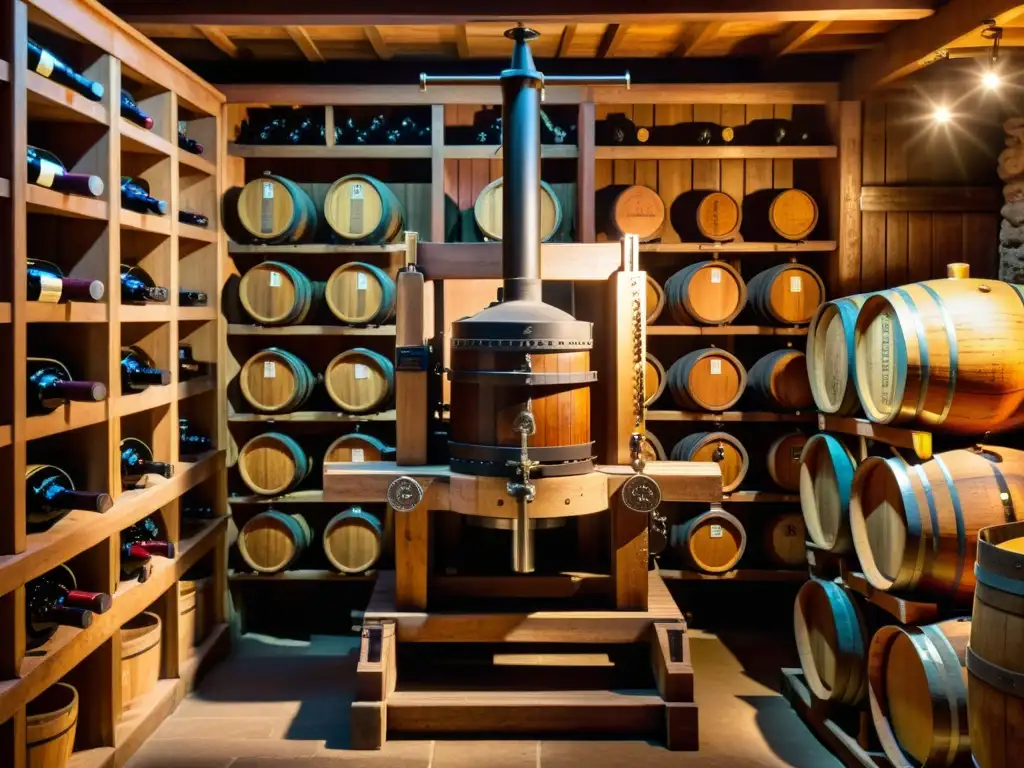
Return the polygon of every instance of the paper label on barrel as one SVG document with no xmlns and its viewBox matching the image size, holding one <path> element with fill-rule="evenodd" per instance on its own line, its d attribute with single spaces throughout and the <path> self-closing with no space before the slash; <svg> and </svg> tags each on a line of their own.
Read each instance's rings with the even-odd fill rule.
<svg viewBox="0 0 1024 768">
<path fill-rule="evenodd" d="M 63 170 L 60 166 L 45 159 L 40 159 L 39 164 L 39 176 L 36 183 L 40 186 L 48 188 L 52 187 L 54 177 L 63 175 Z"/>
<path fill-rule="evenodd" d="M 350 200 L 360 200 L 364 199 L 364 195 L 363 186 L 361 183 L 353 183 L 350 188 Z"/>
<path fill-rule="evenodd" d="M 795 446 L 791 448 L 791 459 L 796 462 L 800 461 L 802 453 L 802 446 Z"/>
<path fill-rule="evenodd" d="M 265 181 L 262 185 L 262 198 L 260 202 L 260 232 L 264 234 L 269 234 L 273 232 L 274 224 L 274 208 L 273 204 L 274 192 L 274 187 L 273 182 Z"/>
<path fill-rule="evenodd" d="M 802 278 L 798 275 L 794 275 L 789 278 L 790 288 L 790 292 L 797 293 L 801 292 L 802 288 Z"/>
<path fill-rule="evenodd" d="M 262 188 L 263 190 L 262 195 L 263 199 L 274 199 L 274 186 L 272 182 L 263 182 Z"/>
<path fill-rule="evenodd" d="M 369 378 L 369 369 L 367 365 L 357 363 L 354 367 L 354 377 L 356 380 L 360 380 Z"/>
<path fill-rule="evenodd" d="M 720 375 L 722 371 L 722 361 L 719 359 L 711 359 L 710 362 L 710 375 Z"/>
<path fill-rule="evenodd" d="M 352 448 L 351 451 L 351 461 L 360 463 L 365 462 L 364 449 L 360 448 Z"/>
<path fill-rule="evenodd" d="M 361 291 L 366 290 L 368 286 L 367 275 L 360 271 L 357 275 L 357 290 Z"/>
<path fill-rule="evenodd" d="M 266 379 L 271 379 L 276 378 L 276 363 L 273 361 L 265 361 L 264 364 L 263 377 Z"/>
<path fill-rule="evenodd" d="M 721 283 L 721 269 L 717 268 L 712 268 L 710 271 L 710 282 L 713 284 L 717 284 Z"/>
<path fill-rule="evenodd" d="M 281 286 L 281 273 L 272 270 L 269 274 L 269 287 L 276 288 Z"/>
<path fill-rule="evenodd" d="M 36 72 L 44 77 L 49 77 L 53 71 L 55 62 L 53 57 L 47 50 L 41 50 L 40 57 L 36 67 Z"/>
<path fill-rule="evenodd" d="M 723 526 L 716 524 L 710 525 L 710 538 L 721 538 L 724 534 Z"/>
</svg>

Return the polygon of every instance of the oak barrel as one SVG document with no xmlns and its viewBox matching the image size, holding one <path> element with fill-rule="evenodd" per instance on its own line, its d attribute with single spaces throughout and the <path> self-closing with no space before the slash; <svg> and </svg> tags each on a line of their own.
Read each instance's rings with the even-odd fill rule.
<svg viewBox="0 0 1024 768">
<path fill-rule="evenodd" d="M 641 452 L 644 459 L 649 462 L 654 461 L 663 461 L 667 460 L 667 455 L 661 441 L 651 431 L 645 431 L 645 437 L 646 439 L 642 447 Z"/>
<path fill-rule="evenodd" d="M 294 182 L 279 175 L 267 174 L 247 183 L 240 192 L 237 203 L 238 218 L 243 228 L 257 241 L 264 244 L 298 243 L 311 238 L 317 228 L 317 213 L 315 205 L 307 193 Z"/>
<path fill-rule="evenodd" d="M 770 411 L 797 411 L 809 408 L 814 403 L 808 381 L 806 356 L 803 352 L 793 349 L 781 349 L 773 351 L 762 357 L 748 371 L 747 392 L 758 406 Z"/>
<path fill-rule="evenodd" d="M 336 268 L 327 281 L 325 291 L 325 302 L 331 313 L 342 322 L 352 325 L 380 325 L 394 316 L 396 288 L 394 280 L 385 272 L 374 265 L 360 262 L 349 262 Z"/>
<path fill-rule="evenodd" d="M 121 697 L 122 707 L 126 706 L 133 700 L 151 691 L 156 685 L 160 675 L 161 657 L 161 619 L 156 613 L 142 612 L 124 624 L 120 629 L 121 651 Z"/>
<path fill-rule="evenodd" d="M 240 389 L 245 400 L 257 411 L 264 413 L 282 413 L 301 409 L 313 391 L 316 379 L 306 364 L 292 353 L 278 348 L 268 348 L 256 353 L 244 363 L 239 374 Z"/>
<path fill-rule="evenodd" d="M 648 324 L 653 324 L 661 315 L 665 307 L 666 298 L 662 286 L 652 277 L 648 274 L 646 278 L 646 319 Z"/>
<path fill-rule="evenodd" d="M 306 320 L 320 292 L 319 286 L 315 285 L 301 272 L 288 264 L 272 261 L 266 261 L 252 267 L 240 279 L 238 289 L 240 303 L 251 318 L 262 325 L 280 325 L 299 324 Z"/>
<path fill-rule="evenodd" d="M 503 237 L 503 178 L 498 178 L 487 185 L 479 194 L 474 204 L 474 219 L 481 233 L 489 240 L 501 241 Z M 560 201 L 552 188 L 545 182 L 541 181 L 540 190 L 540 237 L 542 242 L 549 241 L 560 229 L 562 222 L 562 210 Z"/>
<path fill-rule="evenodd" d="M 597 192 L 596 207 L 597 226 L 609 239 L 619 240 L 626 234 L 635 234 L 642 243 L 657 238 L 663 230 L 666 218 L 666 205 L 655 189 L 639 185 L 630 186 L 616 185 L 603 188 Z"/>
<path fill-rule="evenodd" d="M 971 625 L 969 619 L 955 619 L 919 627 L 886 626 L 874 634 L 868 653 L 868 690 L 872 716 L 880 743 L 894 765 L 911 765 L 926 768 L 942 766 L 969 766 L 971 743 L 968 733 L 968 719 L 965 656 Z"/>
<path fill-rule="evenodd" d="M 742 443 L 734 436 L 724 432 L 695 432 L 681 439 L 672 449 L 671 461 L 696 461 L 703 462 L 712 461 L 718 464 L 722 475 L 723 491 L 728 492 L 735 490 L 744 480 L 749 467 L 748 453 Z"/>
<path fill-rule="evenodd" d="M 721 325 L 730 323 L 742 311 L 747 301 L 747 287 L 738 271 L 729 264 L 719 261 L 701 261 L 688 266 L 673 274 L 665 283 L 665 299 L 673 320 L 681 325 Z"/>
<path fill-rule="evenodd" d="M 650 406 L 659 399 L 664 392 L 666 387 L 666 373 L 664 368 L 660 361 L 654 356 L 649 351 L 646 355 L 644 385 L 645 405 Z"/>
<path fill-rule="evenodd" d="M 743 234 L 746 241 L 767 240 L 781 240 L 797 241 L 807 239 L 817 226 L 819 214 L 817 203 L 811 195 L 800 189 L 788 189 L 782 190 L 768 189 L 755 192 L 744 197 L 743 204 Z"/>
<path fill-rule="evenodd" d="M 363 413 L 379 410 L 391 399 L 394 385 L 394 368 L 391 360 L 376 352 L 365 348 L 355 348 L 343 352 L 334 358 L 328 365 L 324 375 L 326 390 L 331 399 L 341 410 L 351 413 Z"/>
<path fill-rule="evenodd" d="M 870 420 L 890 424 L 920 424 L 966 435 L 1011 429 L 1024 423 L 1024 346 L 1020 342 L 1020 329 L 1024 321 L 1024 287 L 992 280 L 941 279 L 878 292 L 866 299 L 855 322 L 855 383 L 860 402 Z"/>
<path fill-rule="evenodd" d="M 812 268 L 796 263 L 785 263 L 759 272 L 748 282 L 749 302 L 755 314 L 770 325 L 804 325 L 809 323 L 825 296 L 825 286 L 819 275 Z"/>
<path fill-rule="evenodd" d="M 713 507 L 709 510 L 671 528 L 671 545 L 685 564 L 698 570 L 709 573 L 721 573 L 731 570 L 744 554 L 746 543 L 746 532 L 737 518 L 720 508 Z"/>
<path fill-rule="evenodd" d="M 1019 725 L 1024 722 L 1024 521 L 982 529 L 979 535 L 976 575 L 978 581 L 975 594 L 969 646 L 966 656 L 968 675 L 968 701 L 971 748 L 977 765 L 986 768 L 1011 768 L 1019 765 L 1024 751 L 1024 732 Z"/>
<path fill-rule="evenodd" d="M 74 747 L 79 707 L 79 697 L 76 689 L 69 684 L 57 682 L 28 703 L 26 709 L 26 768 L 63 768 L 69 764 Z"/>
<path fill-rule="evenodd" d="M 779 514 L 769 519 L 763 530 L 762 550 L 766 558 L 774 564 L 789 568 L 806 567 L 806 533 L 802 515 L 794 511 Z"/>
<path fill-rule="evenodd" d="M 178 620 L 179 638 L 179 659 L 183 661 L 192 655 L 194 646 L 199 645 L 205 638 L 211 626 L 210 616 L 212 607 L 213 578 L 203 578 L 195 580 L 182 580 L 178 582 L 179 601 L 179 616 Z"/>
<path fill-rule="evenodd" d="M 810 689 L 819 699 L 854 705 L 863 701 L 867 693 L 867 655 L 869 639 L 863 616 L 845 588 L 833 582 L 812 578 L 801 587 L 797 595 L 794 608 L 794 627 L 796 644 L 805 679 Z"/>
<path fill-rule="evenodd" d="M 851 489 L 856 466 L 853 456 L 844 444 L 832 435 L 820 433 L 811 436 L 805 443 L 800 459 L 799 482 L 800 502 L 808 537 L 817 547 L 837 553 L 846 553 L 853 549 L 849 520 L 849 508 Z"/>
<path fill-rule="evenodd" d="M 312 463 L 300 445 L 288 435 L 275 432 L 269 432 L 252 437 L 239 451 L 237 464 L 242 480 L 255 494 L 272 496 L 288 492 L 301 482 L 309 473 L 312 467 Z"/>
<path fill-rule="evenodd" d="M 238 549 L 245 563 L 253 570 L 259 573 L 275 573 L 286 569 L 295 563 L 312 541 L 312 532 L 304 517 L 298 514 L 289 514 L 272 509 L 253 516 L 244 525 L 238 536 Z"/>
<path fill-rule="evenodd" d="M 670 368 L 667 374 L 668 387 L 673 399 L 680 408 L 713 411 L 724 411 L 736 403 L 742 395 L 746 385 L 747 373 L 741 362 L 732 354 L 724 350 L 709 348 L 692 352 L 677 360 Z"/>
<path fill-rule="evenodd" d="M 391 447 L 375 436 L 358 432 L 352 432 L 344 435 L 333 441 L 326 451 L 324 457 L 324 462 L 378 462 L 389 458 L 393 459 L 395 448 Z"/>
<path fill-rule="evenodd" d="M 819 306 L 810 322 L 806 346 L 808 377 L 812 396 L 819 411 L 843 416 L 854 415 L 860 407 L 854 382 L 855 356 L 854 331 L 857 316 L 861 307 L 870 294 L 859 294 L 825 302 Z"/>
<path fill-rule="evenodd" d="M 333 183 L 327 192 L 324 201 L 324 217 L 331 229 L 344 241 L 362 244 L 376 244 L 390 242 L 400 234 L 403 226 L 403 213 L 401 204 L 388 186 L 374 177 L 363 174 L 345 175 Z"/>
<path fill-rule="evenodd" d="M 359 507 L 351 507 L 336 515 L 329 521 L 323 535 L 323 547 L 328 560 L 341 573 L 360 573 L 373 566 L 380 557 L 382 549 L 383 526 L 378 518 Z"/>
<path fill-rule="evenodd" d="M 701 190 L 694 190 L 679 195 L 672 201 L 670 209 L 670 219 L 673 227 L 684 241 L 700 240 L 725 241 L 738 237 L 742 218 L 742 211 L 738 202 L 731 196 L 721 191 Z"/>
<path fill-rule="evenodd" d="M 800 432 L 792 432 L 781 435 L 771 443 L 766 456 L 766 461 L 769 474 L 772 480 L 781 488 L 788 491 L 798 491 L 800 486 L 801 456 L 808 437 Z"/>
<path fill-rule="evenodd" d="M 850 522 L 853 541 L 864 575 L 875 588 L 885 590 L 916 591 L 961 602 L 971 600 L 975 586 L 974 567 L 979 529 L 1015 519 L 1024 502 L 1024 452 L 1000 447 L 983 446 L 970 450 L 956 450 L 936 454 L 933 459 L 911 467 L 899 459 L 868 458 L 855 472 L 850 499 Z"/>
</svg>

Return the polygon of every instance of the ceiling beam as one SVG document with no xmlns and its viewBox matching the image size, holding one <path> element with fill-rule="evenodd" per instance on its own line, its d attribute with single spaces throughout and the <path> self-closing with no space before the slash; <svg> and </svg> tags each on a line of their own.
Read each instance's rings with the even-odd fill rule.
<svg viewBox="0 0 1024 768">
<path fill-rule="evenodd" d="M 301 26 L 289 25 L 284 27 L 288 34 L 307 59 L 312 62 L 325 62 L 324 58 L 305 28 Z"/>
<path fill-rule="evenodd" d="M 597 49 L 597 58 L 614 57 L 622 43 L 629 26 L 629 24 L 608 24 Z"/>
<path fill-rule="evenodd" d="M 391 58 L 393 53 L 377 27 L 371 25 L 364 28 L 364 33 L 368 41 L 379 59 L 386 60 Z"/>
<path fill-rule="evenodd" d="M 704 23 L 689 24 L 685 27 L 678 44 L 671 56 L 678 57 L 689 57 L 699 55 L 700 49 L 716 38 L 725 22 L 702 22 Z"/>
<path fill-rule="evenodd" d="M 884 36 L 880 44 L 856 57 L 847 68 L 842 85 L 843 98 L 860 99 L 867 94 L 921 69 L 943 58 L 947 47 L 982 27 L 984 19 L 993 18 L 1002 24 L 1018 15 L 1017 7 L 1021 0 L 950 0 L 933 15 L 912 23 L 899 25 Z"/>
<path fill-rule="evenodd" d="M 239 48 L 221 29 L 215 26 L 200 25 L 196 25 L 197 29 L 216 47 L 231 58 L 237 58 L 239 54 Z"/>
<path fill-rule="evenodd" d="M 768 59 L 774 59 L 795 52 L 815 37 L 821 34 L 830 26 L 831 22 L 827 21 L 818 21 L 816 22 L 800 22 L 792 24 L 779 36 L 772 39 Z"/>
<path fill-rule="evenodd" d="M 471 54 L 469 44 L 467 26 L 463 23 L 456 26 L 455 37 L 458 57 L 464 59 L 469 58 Z"/>
<path fill-rule="evenodd" d="M 577 30 L 577 24 L 566 24 L 562 34 L 556 54 L 558 58 L 567 56 L 570 49 Z"/>
</svg>

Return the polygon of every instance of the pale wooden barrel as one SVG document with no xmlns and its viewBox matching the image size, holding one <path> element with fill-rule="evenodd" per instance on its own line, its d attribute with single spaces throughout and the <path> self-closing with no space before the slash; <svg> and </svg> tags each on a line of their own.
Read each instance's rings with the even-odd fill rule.
<svg viewBox="0 0 1024 768">
<path fill-rule="evenodd" d="M 745 389 L 747 374 L 741 362 L 732 354 L 724 350 L 710 348 L 692 352 L 673 363 L 667 374 L 668 387 L 673 399 L 680 408 L 713 411 L 725 411 L 739 401 Z"/>
<path fill-rule="evenodd" d="M 767 453 L 766 462 L 770 477 L 780 488 L 789 491 L 798 491 L 800 486 L 801 455 L 808 438 L 802 432 L 791 432 L 780 436 L 773 441 Z"/>
<path fill-rule="evenodd" d="M 240 554 L 247 565 L 253 570 L 259 573 L 274 573 L 282 571 L 293 565 L 308 547 L 312 540 L 312 532 L 304 517 L 298 514 L 289 514 L 272 509 L 260 513 L 248 520 L 239 533 L 238 544 Z"/>
<path fill-rule="evenodd" d="M 813 403 L 807 373 L 807 361 L 804 353 L 794 349 L 781 349 L 769 353 L 760 358 L 748 371 L 747 391 L 756 404 L 770 411 L 797 411 L 809 408 Z"/>
<path fill-rule="evenodd" d="M 787 568 L 806 567 L 806 533 L 802 515 L 795 512 L 787 512 L 778 514 L 769 519 L 763 530 L 762 550 L 769 561 Z"/>
<path fill-rule="evenodd" d="M 254 437 L 244 444 L 239 452 L 237 464 L 242 480 L 255 494 L 272 496 L 288 492 L 301 482 L 310 472 L 312 464 L 305 452 L 297 442 L 290 437 L 281 433 L 269 432 Z"/>
<path fill-rule="evenodd" d="M 503 178 L 498 178 L 487 185 L 479 194 L 474 205 L 474 219 L 481 233 L 489 240 L 500 241 L 503 237 Z M 562 222 L 562 215 L 561 203 L 551 187 L 546 182 L 540 181 L 540 240 L 547 243 L 558 231 Z"/>
<path fill-rule="evenodd" d="M 159 679 L 161 659 L 161 619 L 156 613 L 143 612 L 127 622 L 120 628 L 121 650 L 121 696 L 122 706 L 147 693 L 155 687 Z"/>
<path fill-rule="evenodd" d="M 331 399 L 341 410 L 352 413 L 362 413 L 380 410 L 391 399 L 394 385 L 394 370 L 392 361 L 380 354 L 366 348 L 355 348 L 341 353 L 328 364 L 324 379 L 327 392 Z"/>
<path fill-rule="evenodd" d="M 268 261 L 256 265 L 246 272 L 239 282 L 239 300 L 246 312 L 258 323 L 265 325 L 286 325 L 302 323 L 307 317 L 319 292 L 318 288 L 296 268 L 282 262 Z"/>
<path fill-rule="evenodd" d="M 738 271 L 729 264 L 719 261 L 701 261 L 688 266 L 675 273 L 666 281 L 665 288 L 666 303 L 674 322 L 684 325 L 721 325 L 731 323 L 747 303 L 747 287 Z"/>
<path fill-rule="evenodd" d="M 700 571 L 711 573 L 719 573 L 731 570 L 743 556 L 746 546 L 746 532 L 737 518 L 720 508 L 713 508 L 671 528 L 671 545 L 686 564 Z"/>
<path fill-rule="evenodd" d="M 867 655 L 869 639 L 864 619 L 855 602 L 843 587 L 833 582 L 811 579 L 800 588 L 794 605 L 794 624 L 796 644 L 802 669 L 809 688 L 819 699 L 853 705 L 863 702 L 867 693 Z"/>
<path fill-rule="evenodd" d="M 179 659 L 183 661 L 192 655 L 193 647 L 201 643 L 209 632 L 213 582 L 212 577 L 195 580 L 182 580 L 178 582 L 179 598 Z"/>
<path fill-rule="evenodd" d="M 365 174 L 354 174 L 341 177 L 329 188 L 324 201 L 324 216 L 331 229 L 344 241 L 362 244 L 374 244 L 390 242 L 400 234 L 403 226 L 402 206 L 390 188 L 378 179 Z"/>
<path fill-rule="evenodd" d="M 800 458 L 799 487 L 801 508 L 809 538 L 818 547 L 837 553 L 846 553 L 853 549 L 849 520 L 849 508 L 851 489 L 856 466 L 853 456 L 843 443 L 831 435 L 820 433 L 811 436 L 805 444 Z"/>
<path fill-rule="evenodd" d="M 866 415 L 873 421 L 890 424 L 919 424 L 963 435 L 978 434 L 1015 428 L 1024 422 L 1024 346 L 1020 343 L 1024 312 L 1023 287 L 993 280 L 945 279 L 913 284 L 877 293 L 865 301 L 855 322 L 855 386 Z"/>
<path fill-rule="evenodd" d="M 920 627 L 884 627 L 875 634 L 871 642 L 868 657 L 869 700 L 876 731 L 883 749 L 894 765 L 912 765 L 924 768 L 970 765 L 971 740 L 968 734 L 968 722 L 965 656 L 971 624 L 969 619 L 955 619 Z"/>
<path fill-rule="evenodd" d="M 317 215 L 316 208 L 309 195 L 294 182 L 279 175 L 267 174 L 246 184 L 240 192 L 237 203 L 238 218 L 243 228 L 256 240 L 265 244 L 297 243 L 309 239 L 317 228 Z"/>
<path fill-rule="evenodd" d="M 323 546 L 327 558 L 336 569 L 343 573 L 360 573 L 372 567 L 380 557 L 382 550 L 383 525 L 377 517 L 358 507 L 352 507 L 332 517 L 328 523 L 323 535 Z"/>
<path fill-rule="evenodd" d="M 817 204 L 813 197 L 803 190 L 795 189 L 776 190 L 771 189 L 759 191 L 748 195 L 743 199 L 743 230 L 745 239 L 749 241 L 760 240 L 781 240 L 797 241 L 807 239 L 817 226 L 819 213 Z"/>
<path fill-rule="evenodd" d="M 742 220 L 742 211 L 738 202 L 731 196 L 721 191 L 695 190 L 677 196 L 670 206 L 670 217 L 673 227 L 684 240 L 701 239 L 718 242 L 734 239 L 738 236 Z"/>
<path fill-rule="evenodd" d="M 396 290 L 395 281 L 384 271 L 373 265 L 360 262 L 349 262 L 336 268 L 325 285 L 325 302 L 332 314 L 344 323 L 354 325 L 379 325 L 394 317 Z"/>
<path fill-rule="evenodd" d="M 648 352 L 645 361 L 645 372 L 644 385 L 645 405 L 650 406 L 659 399 L 664 392 L 666 387 L 666 373 L 662 364 L 655 356 Z"/>
<path fill-rule="evenodd" d="M 617 240 L 628 234 L 635 234 L 642 243 L 657 238 L 663 230 L 666 218 L 666 207 L 664 202 L 655 190 L 645 186 L 613 186 L 604 188 L 597 193 L 597 212 L 598 226 L 610 239 Z"/>
<path fill-rule="evenodd" d="M 671 456 L 672 461 L 683 461 L 714 462 L 718 464 L 721 472 L 724 492 L 732 492 L 744 481 L 749 468 L 749 458 L 745 448 L 738 438 L 725 432 L 695 432 L 681 439 L 672 449 Z"/>
<path fill-rule="evenodd" d="M 980 446 L 980 450 L 956 450 L 936 454 L 931 460 L 911 467 L 898 459 L 869 458 L 859 466 L 854 477 L 850 500 L 850 524 L 854 546 L 867 581 L 880 590 L 914 591 L 959 602 L 970 601 L 975 591 L 974 567 L 979 529 L 1014 519 L 1024 507 L 1024 452 L 1000 447 Z"/>
<path fill-rule="evenodd" d="M 661 315 L 665 307 L 666 298 L 662 286 L 653 278 L 648 274 L 646 278 L 646 318 L 648 324 L 653 324 Z"/>
<path fill-rule="evenodd" d="M 812 395 L 818 410 L 827 413 L 847 416 L 856 414 L 860 407 L 854 382 L 855 356 L 854 332 L 857 315 L 861 307 L 870 294 L 860 294 L 824 302 L 819 306 L 810 323 L 806 346 L 808 378 Z"/>
<path fill-rule="evenodd" d="M 759 272 L 748 282 L 749 302 L 756 315 L 769 325 L 804 325 L 809 323 L 825 296 L 824 282 L 814 270 L 804 265 L 793 263 L 785 263 Z"/>
<path fill-rule="evenodd" d="M 74 747 L 79 707 L 79 697 L 76 689 L 65 683 L 56 683 L 27 704 L 26 713 L 26 765 L 30 768 L 63 768 L 69 764 Z"/>
<path fill-rule="evenodd" d="M 666 461 L 667 455 L 661 441 L 651 431 L 646 431 L 645 436 L 646 440 L 642 447 L 641 452 L 645 460 L 649 462 L 654 461 Z"/>
<path fill-rule="evenodd" d="M 968 701 L 971 748 L 977 765 L 987 768 L 1012 768 L 1019 765 L 1024 754 L 1024 732 L 1019 725 L 1024 722 L 1024 521 L 984 529 L 980 532 L 976 574 L 978 581 L 975 594 L 969 646 L 966 656 L 968 675 Z"/>
<path fill-rule="evenodd" d="M 331 443 L 324 455 L 324 462 L 351 462 L 355 463 L 368 462 L 378 462 L 389 458 L 393 459 L 395 448 L 388 446 L 385 442 L 374 436 L 357 432 L 353 432 L 340 437 Z"/>
<path fill-rule="evenodd" d="M 239 374 L 240 389 L 245 400 L 257 411 L 264 413 L 282 413 L 300 409 L 315 389 L 316 379 L 306 364 L 291 352 L 277 348 L 268 348 L 257 353 L 244 363 Z"/>
</svg>

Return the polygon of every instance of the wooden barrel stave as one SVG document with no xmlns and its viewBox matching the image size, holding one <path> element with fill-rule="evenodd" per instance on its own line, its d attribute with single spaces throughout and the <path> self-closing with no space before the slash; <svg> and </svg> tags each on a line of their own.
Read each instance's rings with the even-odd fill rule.
<svg viewBox="0 0 1024 768">
<path fill-rule="evenodd" d="M 290 567 L 301 557 L 312 541 L 311 529 L 303 516 L 271 509 L 253 516 L 246 522 L 239 534 L 238 541 L 239 552 L 247 565 L 253 570 L 259 573 L 277 573 Z"/>
<path fill-rule="evenodd" d="M 792 512 L 777 514 L 764 526 L 762 548 L 767 559 L 774 564 L 787 568 L 806 567 L 806 533 L 802 515 Z"/>
<path fill-rule="evenodd" d="M 324 462 L 350 462 L 354 463 L 383 461 L 387 455 L 393 455 L 395 449 L 389 446 L 383 441 L 371 435 L 357 432 L 353 432 L 342 436 L 333 441 L 326 451 L 324 457 Z"/>
<path fill-rule="evenodd" d="M 674 322 L 684 325 L 722 325 L 733 322 L 747 303 L 747 287 L 739 273 L 733 266 L 721 261 L 701 261 L 677 271 L 665 283 L 665 300 Z"/>
<path fill-rule="evenodd" d="M 650 406 L 660 398 L 664 392 L 667 384 L 666 379 L 666 373 L 662 364 L 655 356 L 648 352 L 646 355 L 644 385 L 645 405 Z"/>
<path fill-rule="evenodd" d="M 283 262 L 267 261 L 254 266 L 243 275 L 239 283 L 239 300 L 247 314 L 260 324 L 273 326 L 299 324 L 305 320 L 314 304 L 317 289 L 311 281 L 297 269 Z"/>
<path fill-rule="evenodd" d="M 742 219 L 742 210 L 738 202 L 728 194 L 720 191 L 706 190 L 693 190 L 677 196 L 670 206 L 670 219 L 675 230 L 685 240 L 699 240 L 721 242 L 734 239 L 739 235 Z"/>
<path fill-rule="evenodd" d="M 810 437 L 805 444 L 800 460 L 799 488 L 801 506 L 809 539 L 817 546 L 836 553 L 850 552 L 853 548 L 849 519 L 849 507 L 851 488 L 856 467 L 852 454 L 841 441 L 831 435 L 820 433 Z"/>
<path fill-rule="evenodd" d="M 26 741 L 25 764 L 29 768 L 63 768 L 69 764 L 74 748 L 79 708 L 79 696 L 77 690 L 69 684 L 57 682 L 28 703 L 26 709 L 25 737 Z"/>
<path fill-rule="evenodd" d="M 372 567 L 380 557 L 382 550 L 383 525 L 378 518 L 358 507 L 351 507 L 336 515 L 328 522 L 323 535 L 323 547 L 328 560 L 340 573 L 360 573 Z"/>
<path fill-rule="evenodd" d="M 317 228 L 317 213 L 315 205 L 307 193 L 293 181 L 278 175 L 267 174 L 247 183 L 238 195 L 237 210 L 240 223 L 255 241 L 265 244 L 278 244 L 302 242 L 311 238 Z"/>
<path fill-rule="evenodd" d="M 721 573 L 733 569 L 742 557 L 746 547 L 746 532 L 738 519 L 722 509 L 713 507 L 709 510 L 673 527 L 671 534 L 671 545 L 687 565 L 707 573 Z"/>
<path fill-rule="evenodd" d="M 376 244 L 390 242 L 401 232 L 403 225 L 403 212 L 400 202 L 388 185 L 371 176 L 363 174 L 349 174 L 335 181 L 328 190 L 324 202 L 324 216 L 331 229 L 342 241 L 363 244 Z"/>
<path fill-rule="evenodd" d="M 758 359 L 748 372 L 746 391 L 757 405 L 771 411 L 797 411 L 809 408 L 813 403 L 807 375 L 807 361 L 804 353 L 794 349 L 781 349 L 769 353 Z"/>
<path fill-rule="evenodd" d="M 774 440 L 770 446 L 766 456 L 767 469 L 772 480 L 781 488 L 788 491 L 798 491 L 800 486 L 801 455 L 807 440 L 807 436 L 800 432 L 792 432 L 780 436 Z"/>
<path fill-rule="evenodd" d="M 667 374 L 668 387 L 673 399 L 680 408 L 711 411 L 725 411 L 737 403 L 745 390 L 747 374 L 741 362 L 732 354 L 724 350 L 710 348 L 691 352 L 673 363 Z"/>
<path fill-rule="evenodd" d="M 649 325 L 655 323 L 662 313 L 665 307 L 666 299 L 663 287 L 652 277 L 648 274 L 646 278 L 646 320 Z"/>
<path fill-rule="evenodd" d="M 763 270 L 750 279 L 747 285 L 750 305 L 756 315 L 769 325 L 807 325 L 825 297 L 825 286 L 819 275 L 812 268 L 796 263 L 785 263 Z"/>
<path fill-rule="evenodd" d="M 314 390 L 316 379 L 306 364 L 292 353 L 278 348 L 269 348 L 260 351 L 244 363 L 239 374 L 240 389 L 246 401 L 256 410 L 262 413 L 284 413 L 300 409 L 306 402 Z"/>
<path fill-rule="evenodd" d="M 743 201 L 743 230 L 744 238 L 749 241 L 763 240 L 772 241 L 797 241 L 806 239 L 811 235 L 817 226 L 819 215 L 818 206 L 813 197 L 803 190 L 795 189 L 765 189 L 746 195 Z"/>
<path fill-rule="evenodd" d="M 474 219 L 481 234 L 488 240 L 501 241 L 503 237 L 503 177 L 490 182 L 480 193 L 474 204 Z M 541 180 L 540 191 L 540 237 L 542 242 L 549 242 L 560 231 L 563 216 L 561 202 L 550 185 Z"/>
<path fill-rule="evenodd" d="M 712 461 L 718 464 L 722 475 L 723 485 L 723 492 L 731 492 L 741 485 L 749 468 L 749 457 L 743 444 L 734 436 L 724 432 L 697 432 L 686 436 L 673 447 L 671 454 L 671 461 Z"/>
<path fill-rule="evenodd" d="M 392 397 L 394 386 L 394 367 L 391 360 L 376 352 L 365 348 L 354 348 L 341 353 L 328 364 L 324 377 L 327 393 L 338 408 L 348 413 L 366 413 L 382 409 Z"/>
<path fill-rule="evenodd" d="M 123 706 L 153 690 L 159 678 L 161 662 L 161 620 L 158 614 L 143 611 L 120 628 L 121 650 L 121 698 Z"/>
<path fill-rule="evenodd" d="M 843 587 L 835 583 L 811 578 L 799 589 L 794 608 L 794 628 L 797 648 L 805 678 L 811 690 L 819 699 L 853 705 L 861 703 L 867 695 L 867 655 L 869 640 L 863 616 L 854 601 Z"/>
<path fill-rule="evenodd" d="M 806 349 L 809 384 L 814 401 L 819 411 L 844 416 L 854 415 L 861 409 L 854 381 L 855 359 L 854 333 L 857 316 L 862 305 L 871 294 L 860 294 L 832 300 L 821 304 L 812 318 L 809 326 Z"/>
<path fill-rule="evenodd" d="M 664 202 L 655 190 L 641 185 L 626 186 L 614 185 L 598 190 L 596 202 L 598 228 L 610 239 L 619 240 L 626 234 L 635 234 L 641 242 L 648 242 L 659 237 L 664 227 L 666 218 L 666 207 Z"/>
<path fill-rule="evenodd" d="M 272 496 L 285 493 L 295 488 L 311 471 L 312 463 L 299 444 L 290 437 L 281 433 L 269 432 L 254 436 L 240 448 L 237 465 L 242 479 L 255 494 Z"/>
<path fill-rule="evenodd" d="M 667 455 L 661 441 L 651 431 L 646 431 L 645 436 L 646 440 L 642 447 L 641 452 L 643 457 L 647 462 L 667 460 Z"/>
<path fill-rule="evenodd" d="M 393 317 L 395 308 L 396 292 L 395 282 L 386 272 L 371 264 L 360 262 L 350 262 L 340 266 L 332 273 L 325 286 L 325 303 L 334 317 L 349 325 L 380 325 Z"/>
</svg>

